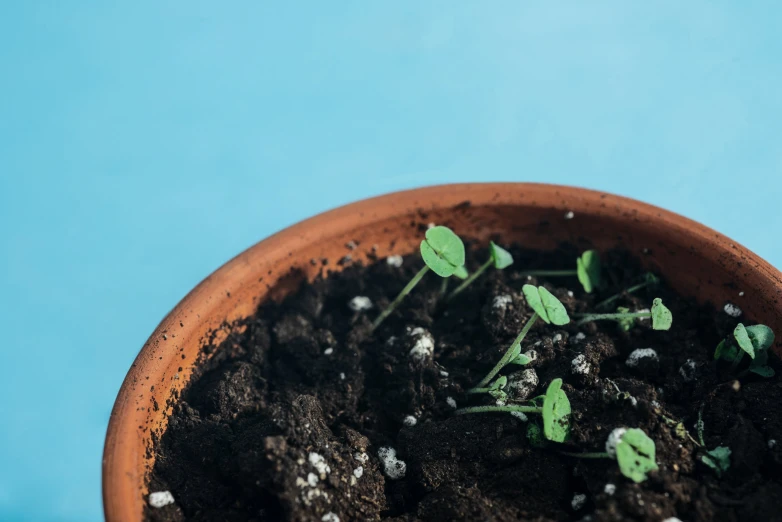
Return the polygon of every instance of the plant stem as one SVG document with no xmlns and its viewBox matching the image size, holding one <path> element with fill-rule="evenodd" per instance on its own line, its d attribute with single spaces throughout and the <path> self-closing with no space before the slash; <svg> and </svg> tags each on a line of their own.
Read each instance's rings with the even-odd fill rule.
<svg viewBox="0 0 782 522">
<path fill-rule="evenodd" d="M 492 388 L 486 387 L 479 388 L 477 387 L 473 388 L 466 391 L 467 394 L 473 394 L 488 393 L 491 389 Z"/>
<path fill-rule="evenodd" d="M 477 406 L 464 408 L 456 410 L 455 414 L 458 415 L 473 413 L 506 412 L 538 413 L 542 413 L 542 408 L 538 407 L 513 405 L 499 406 L 490 406 Z"/>
<path fill-rule="evenodd" d="M 374 331 L 396 308 L 404 298 L 420 281 L 429 270 L 430 270 L 428 266 L 424 266 L 411 280 L 402 290 L 397 296 L 378 316 L 372 324 L 372 331 Z"/>
<path fill-rule="evenodd" d="M 534 270 L 521 272 L 520 275 L 525 276 L 554 277 L 576 276 L 578 271 L 574 269 L 575 270 Z"/>
<path fill-rule="evenodd" d="M 636 312 L 632 313 L 617 313 L 595 314 L 573 314 L 574 316 L 582 318 L 576 323 L 577 326 L 582 325 L 588 322 L 599 320 L 616 320 L 624 318 L 646 318 L 652 316 L 651 312 Z"/>
<path fill-rule="evenodd" d="M 599 309 L 599 308 L 603 308 L 619 299 L 624 293 L 630 294 L 642 289 L 648 286 L 653 283 L 646 281 L 630 287 L 623 291 L 623 292 L 610 297 L 598 303 L 595 307 Z"/>
<path fill-rule="evenodd" d="M 533 314 L 523 328 L 501 359 L 494 367 L 478 384 L 475 388 L 485 387 L 502 368 L 508 364 L 512 357 L 515 346 L 520 344 L 527 334 L 539 316 L 537 313 L 533 313 Z"/>
<path fill-rule="evenodd" d="M 448 284 L 448 278 L 442 278 L 441 286 L 440 291 L 440 295 L 444 297 L 447 292 Z"/>
<path fill-rule="evenodd" d="M 493 260 L 491 258 L 487 261 L 477 270 L 466 279 L 448 296 L 447 300 L 451 300 L 482 274 L 484 272 L 493 264 Z"/>
<path fill-rule="evenodd" d="M 592 452 L 584 453 L 562 452 L 558 452 L 561 454 L 572 457 L 590 459 L 601 459 L 599 458 L 613 459 L 608 453 L 604 452 Z"/>
</svg>

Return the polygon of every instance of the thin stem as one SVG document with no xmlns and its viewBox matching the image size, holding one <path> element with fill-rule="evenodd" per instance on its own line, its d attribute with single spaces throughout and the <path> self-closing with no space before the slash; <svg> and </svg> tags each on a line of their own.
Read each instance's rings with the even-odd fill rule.
<svg viewBox="0 0 782 522">
<path fill-rule="evenodd" d="M 508 412 L 537 413 L 542 413 L 542 408 L 537 407 L 513 405 L 499 406 L 490 406 L 477 406 L 464 408 L 456 410 L 455 414 L 460 415 L 472 413 Z"/>
<path fill-rule="evenodd" d="M 590 452 L 584 453 L 562 452 L 558 453 L 568 456 L 577 458 L 594 459 L 602 459 L 600 458 L 613 459 L 608 453 L 604 452 Z"/>
<path fill-rule="evenodd" d="M 378 316 L 372 324 L 372 331 L 374 331 L 396 308 L 404 298 L 420 281 L 429 270 L 430 270 L 428 266 L 424 266 L 411 280 L 402 290 L 397 296 Z"/>
<path fill-rule="evenodd" d="M 697 432 L 700 443 L 701 446 L 705 446 L 704 436 L 704 432 L 705 426 L 702 419 L 705 403 L 703 403 L 699 409 L 698 416 L 698 421 L 696 426 L 697 428 Z"/>
<path fill-rule="evenodd" d="M 596 308 L 603 308 L 610 304 L 614 302 L 624 295 L 625 293 L 630 294 L 649 286 L 653 282 L 646 281 L 630 287 L 620 293 L 610 297 L 600 302 L 596 306 Z"/>
<path fill-rule="evenodd" d="M 522 277 L 523 276 L 554 277 L 575 276 L 577 275 L 577 270 L 534 270 L 521 272 Z"/>
<path fill-rule="evenodd" d="M 492 389 L 489 387 L 476 388 L 478 387 L 474 388 L 473 388 L 466 391 L 467 394 L 475 394 L 488 393 Z"/>
<path fill-rule="evenodd" d="M 448 296 L 447 300 L 451 300 L 468 286 L 484 272 L 493 264 L 493 260 L 491 258 L 487 261 L 477 270 L 466 279 Z"/>
<path fill-rule="evenodd" d="M 539 316 L 537 313 L 533 313 L 533 314 L 523 328 L 501 359 L 487 375 L 480 381 L 476 387 L 477 388 L 485 387 L 502 369 L 505 366 L 509 363 L 512 358 L 515 346 L 521 343 Z"/>
<path fill-rule="evenodd" d="M 576 323 L 577 326 L 582 325 L 588 322 L 599 320 L 616 320 L 626 318 L 644 318 L 652 316 L 651 312 L 636 312 L 632 313 L 617 313 L 595 314 L 573 314 L 574 316 L 582 318 Z"/>
<path fill-rule="evenodd" d="M 446 277 L 442 279 L 440 291 L 440 295 L 442 296 L 446 295 L 448 286 L 449 278 Z"/>
</svg>

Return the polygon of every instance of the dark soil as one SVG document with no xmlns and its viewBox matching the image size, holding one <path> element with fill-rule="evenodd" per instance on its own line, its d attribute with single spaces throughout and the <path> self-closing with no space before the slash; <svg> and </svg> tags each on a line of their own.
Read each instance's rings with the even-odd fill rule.
<svg viewBox="0 0 782 522">
<path fill-rule="evenodd" d="M 168 428 L 156 444 L 150 491 L 170 490 L 177 502 L 162 508 L 148 508 L 147 521 L 334 521 L 383 520 L 410 521 L 629 520 L 659 522 L 673 516 L 685 521 L 782 521 L 782 444 L 781 381 L 752 376 L 736 381 L 724 366 L 713 361 L 714 347 L 742 320 L 661 287 L 625 296 L 616 304 L 645 310 L 658 295 L 674 313 L 671 331 L 653 331 L 647 319 L 626 333 L 611 321 L 556 327 L 538 321 L 523 344 L 523 351 L 534 349 L 539 357 L 529 366 L 538 374 L 537 396 L 553 378 L 562 377 L 574 411 L 571 443 L 534 449 L 526 438 L 527 423 L 506 413 L 453 416 L 453 406 L 491 404 L 488 395 L 464 395 L 499 359 L 531 313 L 521 294 L 521 268 L 571 269 L 578 251 L 565 245 L 555 254 L 511 248 L 517 263 L 504 271 L 490 270 L 447 307 L 440 296 L 441 279 L 430 273 L 392 316 L 372 335 L 369 323 L 423 264 L 418 256 L 407 257 L 398 269 L 382 260 L 371 266 L 354 266 L 304 287 L 281 303 L 264 303 L 254 316 L 227 327 L 228 336 L 219 344 L 205 347 L 208 358 L 176 404 Z M 639 485 L 623 477 L 614 460 L 583 460 L 562 455 L 559 451 L 603 451 L 607 436 L 616 427 L 640 427 L 656 441 L 658 469 Z M 639 262 L 623 251 L 603 254 L 605 288 L 594 294 L 586 295 L 575 278 L 531 279 L 549 288 L 572 313 L 592 311 L 596 302 L 643 279 Z M 681 421 L 695 438 L 695 424 L 702 407 L 706 447 L 730 446 L 732 468 L 720 478 L 699 460 L 703 450 L 677 434 L 675 423 Z M 392 481 L 377 455 L 383 447 L 392 448 L 406 465 L 404 477 Z M 412 329 L 423 328 L 434 341 L 434 355 L 417 362 L 408 354 L 421 335 Z M 631 369 L 624 362 L 636 348 L 654 348 L 660 359 Z M 368 296 L 375 308 L 355 313 L 347 304 L 356 296 Z M 582 353 L 591 369 L 587 374 L 574 373 L 571 361 Z M 481 248 L 471 254 L 468 266 L 474 270 L 488 254 Z M 574 495 L 586 495 L 584 506 L 573 508 Z M 770 361 L 780 375 L 779 360 Z M 506 367 L 504 374 L 524 368 Z M 404 423 L 412 415 L 415 426 Z"/>
</svg>

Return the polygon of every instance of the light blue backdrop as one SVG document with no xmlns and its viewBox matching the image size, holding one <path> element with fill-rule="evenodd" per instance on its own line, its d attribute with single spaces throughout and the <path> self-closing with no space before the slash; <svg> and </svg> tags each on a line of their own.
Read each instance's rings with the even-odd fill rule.
<svg viewBox="0 0 782 522">
<path fill-rule="evenodd" d="M 0 313 L 3 336 L 0 385 L 0 520 L 100 521 L 100 464 L 104 432 L 115 394 L 138 349 L 163 315 L 203 277 L 250 244 L 309 215 L 359 198 L 425 184 L 477 180 L 530 180 L 582 185 L 634 197 L 677 211 L 726 233 L 781 267 L 782 73 L 779 1 L 535 2 L 344 2 L 3 0 L 0 4 Z"/>
</svg>

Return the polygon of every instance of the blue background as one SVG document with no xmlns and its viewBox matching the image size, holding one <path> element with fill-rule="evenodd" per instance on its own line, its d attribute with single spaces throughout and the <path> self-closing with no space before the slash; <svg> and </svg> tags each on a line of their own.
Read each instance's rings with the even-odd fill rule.
<svg viewBox="0 0 782 522">
<path fill-rule="evenodd" d="M 100 521 L 100 466 L 104 432 L 115 394 L 138 349 L 165 313 L 208 273 L 257 240 L 317 212 L 367 196 L 427 184 L 462 181 L 530 180 L 582 185 L 642 199 L 692 217 L 740 241 L 776 265 L 782 266 L 780 195 L 782 162 L 782 37 L 778 36 L 782 5 L 778 1 L 534 2 L 337 2 L 183 1 L 0 0 L 0 319 L 3 333 L 0 397 L 0 520 Z"/>
</svg>

